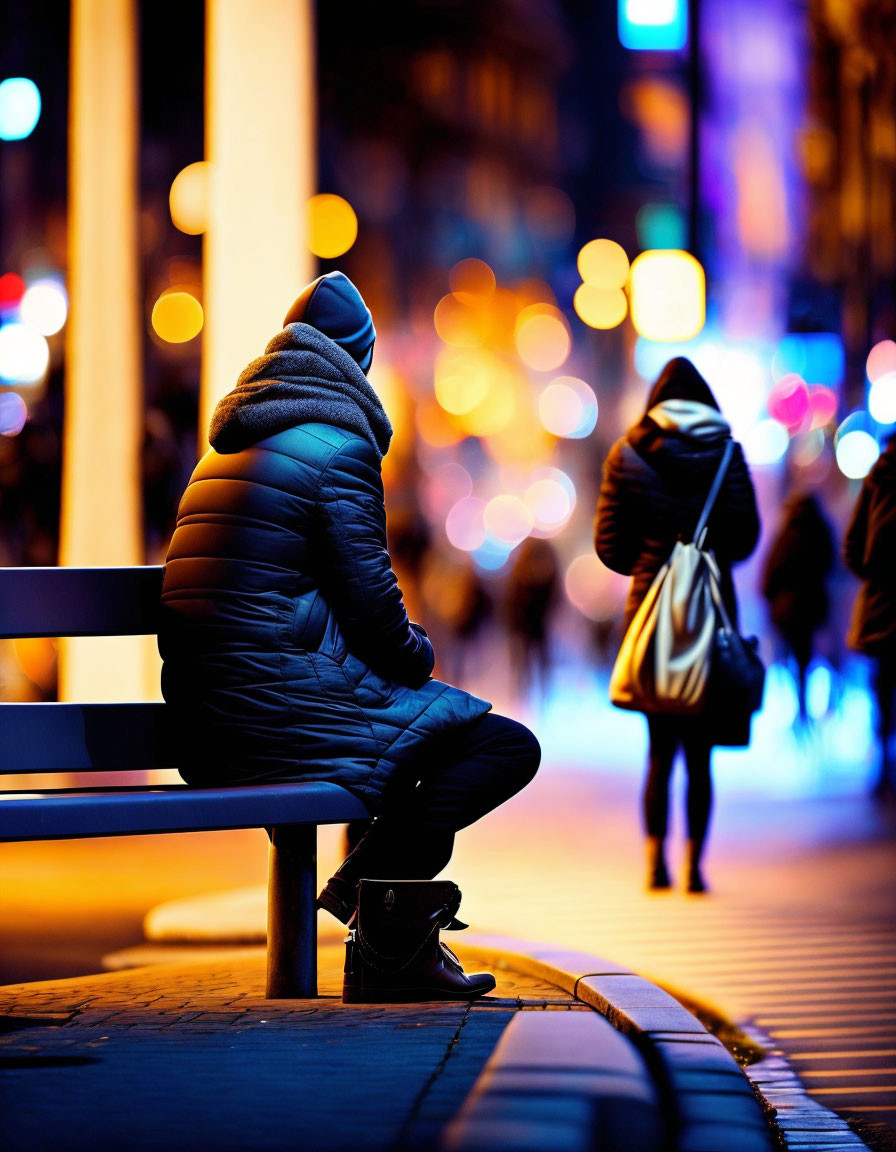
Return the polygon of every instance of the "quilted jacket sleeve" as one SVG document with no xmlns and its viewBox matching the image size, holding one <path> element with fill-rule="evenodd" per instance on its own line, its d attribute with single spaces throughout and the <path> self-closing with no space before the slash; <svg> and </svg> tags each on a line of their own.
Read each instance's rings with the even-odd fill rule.
<svg viewBox="0 0 896 1152">
<path fill-rule="evenodd" d="M 350 650 L 380 676 L 415 688 L 429 678 L 435 662 L 432 647 L 423 629 L 410 623 L 387 549 L 385 505 L 379 462 L 370 444 L 353 436 L 333 455 L 321 480 L 318 508 L 324 554 L 320 559 L 325 590 Z"/>
<path fill-rule="evenodd" d="M 598 557 L 609 568 L 624 575 L 631 575 L 643 549 L 643 536 L 639 528 L 638 517 L 633 514 L 630 497 L 632 479 L 627 473 L 623 452 L 623 444 L 620 440 L 612 448 L 605 462 L 599 495 L 595 523 L 595 546 Z"/>
</svg>

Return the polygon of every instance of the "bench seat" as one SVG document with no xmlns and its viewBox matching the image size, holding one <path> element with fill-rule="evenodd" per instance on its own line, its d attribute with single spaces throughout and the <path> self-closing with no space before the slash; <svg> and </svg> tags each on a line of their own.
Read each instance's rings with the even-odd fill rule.
<svg viewBox="0 0 896 1152">
<path fill-rule="evenodd" d="M 308 781 L 285 784 L 246 784 L 202 789 L 181 784 L 122 784 L 120 775 L 176 769 L 177 740 L 166 704 L 152 702 L 104 703 L 0 701 L 0 777 L 27 776 L 12 788 L 0 778 L 0 841 L 46 840 L 220 830 L 257 827 L 267 829 L 270 837 L 267 996 L 275 999 L 317 996 L 316 826 L 370 818 L 363 801 L 335 783 Z M 163 571 L 158 566 L 125 568 L 0 568 L 0 638 L 149 635 L 157 632 Z M 32 777 L 48 774 L 62 787 L 31 787 Z M 93 786 L 95 773 L 110 773 L 109 785 Z"/>
<path fill-rule="evenodd" d="M 363 803 L 344 788 L 332 783 L 311 781 L 298 783 L 240 786 L 233 788 L 199 788 L 177 785 L 146 787 L 91 788 L 0 793 L 0 841 L 44 840 L 154 833 L 202 831 L 285 825 L 340 823 L 369 816 Z"/>
</svg>

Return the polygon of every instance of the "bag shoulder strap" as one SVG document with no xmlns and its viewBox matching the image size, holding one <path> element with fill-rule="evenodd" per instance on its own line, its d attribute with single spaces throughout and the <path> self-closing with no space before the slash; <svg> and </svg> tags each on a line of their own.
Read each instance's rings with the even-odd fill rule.
<svg viewBox="0 0 896 1152">
<path fill-rule="evenodd" d="M 702 549 L 707 528 L 708 520 L 727 471 L 734 449 L 734 440 L 729 438 L 726 442 L 720 463 L 704 505 L 693 536 L 693 542 Z"/>
</svg>

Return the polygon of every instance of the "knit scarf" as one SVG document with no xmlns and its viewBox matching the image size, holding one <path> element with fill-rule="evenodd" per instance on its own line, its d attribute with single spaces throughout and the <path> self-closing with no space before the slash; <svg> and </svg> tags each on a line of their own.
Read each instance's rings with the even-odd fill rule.
<svg viewBox="0 0 896 1152">
<path fill-rule="evenodd" d="M 209 440 L 216 452 L 235 453 L 271 435 L 303 423 L 323 423 L 357 433 L 369 441 L 380 459 L 387 453 L 393 430 L 381 402 L 356 361 L 341 347 L 317 329 L 301 322 L 288 325 L 267 344 L 265 354 L 251 362 L 240 375 L 235 388 L 218 403 L 210 425 Z"/>
</svg>

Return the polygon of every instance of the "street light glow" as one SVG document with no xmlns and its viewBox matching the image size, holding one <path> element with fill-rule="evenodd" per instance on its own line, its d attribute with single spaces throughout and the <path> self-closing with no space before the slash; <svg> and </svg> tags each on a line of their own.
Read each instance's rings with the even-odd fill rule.
<svg viewBox="0 0 896 1152">
<path fill-rule="evenodd" d="M 329 259 L 335 258 L 347 252 L 355 242 L 358 232 L 358 221 L 353 208 L 343 197 L 333 194 L 317 194 L 308 201 L 309 221 L 309 238 L 308 245 L 312 253 L 320 258 Z"/>
<path fill-rule="evenodd" d="M 189 235 L 197 235 L 206 231 L 208 222 L 208 196 L 209 166 L 206 161 L 198 161 L 189 165 L 180 171 L 172 183 L 169 195 L 169 205 L 172 221 L 179 230 Z"/>
<path fill-rule="evenodd" d="M 632 263 L 630 277 L 631 320 L 639 334 L 652 341 L 688 341 L 702 330 L 705 320 L 705 277 L 702 265 L 690 254 L 682 250 L 649 250 L 640 254 Z"/>
<path fill-rule="evenodd" d="M 37 86 L 30 79 L 19 77 L 5 79 L 0 85 L 0 139 L 7 141 L 14 141 L 27 138 L 37 125 L 41 111 L 41 97 Z"/>
</svg>

